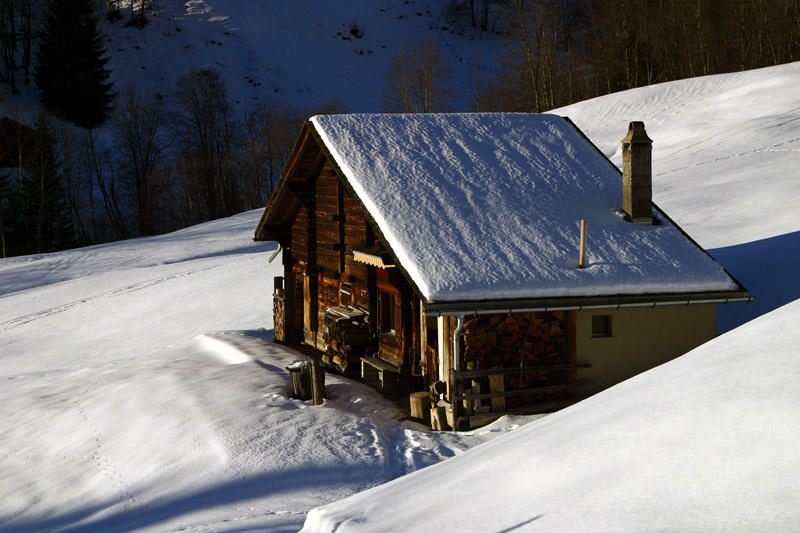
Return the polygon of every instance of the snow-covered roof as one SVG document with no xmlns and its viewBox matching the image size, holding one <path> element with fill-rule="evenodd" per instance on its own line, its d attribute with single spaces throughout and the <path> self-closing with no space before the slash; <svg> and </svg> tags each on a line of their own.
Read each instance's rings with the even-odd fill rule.
<svg viewBox="0 0 800 533">
<path fill-rule="evenodd" d="M 654 213 L 661 225 L 645 226 L 629 223 L 614 212 L 622 205 L 622 183 L 619 171 L 567 120 L 557 115 L 492 113 L 488 114 L 361 114 L 314 116 L 310 121 L 321 142 L 382 233 L 384 240 L 425 299 L 430 302 L 728 291 L 742 289 L 721 267 L 656 209 Z M 587 268 L 578 269 L 580 219 L 588 220 Z"/>
</svg>

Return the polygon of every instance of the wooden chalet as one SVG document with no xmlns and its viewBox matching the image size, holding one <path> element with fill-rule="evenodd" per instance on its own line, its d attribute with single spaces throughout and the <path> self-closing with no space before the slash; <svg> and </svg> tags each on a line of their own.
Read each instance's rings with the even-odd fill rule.
<svg viewBox="0 0 800 533">
<path fill-rule="evenodd" d="M 275 341 L 317 350 L 325 362 L 346 375 L 360 377 L 384 392 L 414 393 L 415 400 L 430 400 L 433 427 L 462 429 L 485 423 L 505 413 L 547 411 L 598 391 L 677 356 L 713 337 L 715 304 L 750 300 L 749 293 L 651 202 L 650 141 L 641 123 L 632 123 L 623 144 L 625 167 L 622 175 L 568 119 L 552 115 L 518 114 L 377 115 L 314 116 L 304 125 L 282 177 L 256 231 L 256 240 L 280 243 L 285 274 L 276 280 L 274 296 Z M 581 219 L 590 230 L 581 247 Z"/>
</svg>

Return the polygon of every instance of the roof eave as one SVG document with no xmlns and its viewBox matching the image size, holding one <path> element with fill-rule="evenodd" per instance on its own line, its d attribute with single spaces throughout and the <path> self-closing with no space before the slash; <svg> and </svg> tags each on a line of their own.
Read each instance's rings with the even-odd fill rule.
<svg viewBox="0 0 800 533">
<path fill-rule="evenodd" d="M 305 122 L 302 126 L 286 164 L 264 211 L 255 232 L 254 241 L 269 241 L 278 240 L 275 228 L 281 227 L 284 221 L 279 218 L 278 211 L 283 202 L 294 202 L 293 198 L 286 196 L 292 194 L 286 185 L 309 140 L 309 123 Z"/>
<path fill-rule="evenodd" d="M 425 304 L 425 316 L 462 316 L 492 314 L 504 314 L 524 312 L 575 311 L 595 309 L 617 309 L 639 307 L 655 307 L 681 305 L 716 304 L 738 302 L 749 302 L 754 300 L 746 290 L 736 290 L 734 291 L 719 291 L 684 293 L 594 296 L 590 297 L 563 297 L 520 299 L 430 302 Z"/>
</svg>

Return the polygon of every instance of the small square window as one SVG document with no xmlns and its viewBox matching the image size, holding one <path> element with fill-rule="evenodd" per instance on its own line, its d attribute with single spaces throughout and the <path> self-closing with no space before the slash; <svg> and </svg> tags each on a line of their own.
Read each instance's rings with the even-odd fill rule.
<svg viewBox="0 0 800 533">
<path fill-rule="evenodd" d="M 612 337 L 611 320 L 611 315 L 592 315 L 592 337 Z"/>
</svg>

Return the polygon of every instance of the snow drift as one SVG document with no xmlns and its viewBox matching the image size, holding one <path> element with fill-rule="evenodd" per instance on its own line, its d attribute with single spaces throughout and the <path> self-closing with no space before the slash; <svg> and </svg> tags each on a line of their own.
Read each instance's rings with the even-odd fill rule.
<svg viewBox="0 0 800 533">
<path fill-rule="evenodd" d="M 509 531 L 513 530 L 574 531 L 788 531 L 800 525 L 800 456 L 795 451 L 800 428 L 800 386 L 800 333 L 795 326 L 800 319 L 800 302 L 795 302 L 710 342 L 680 358 L 627 381 L 574 406 L 530 424 L 513 433 L 473 449 L 457 457 L 312 512 L 308 516 L 304 531 L 374 532 L 395 530 L 400 523 L 404 531 Z"/>
</svg>

